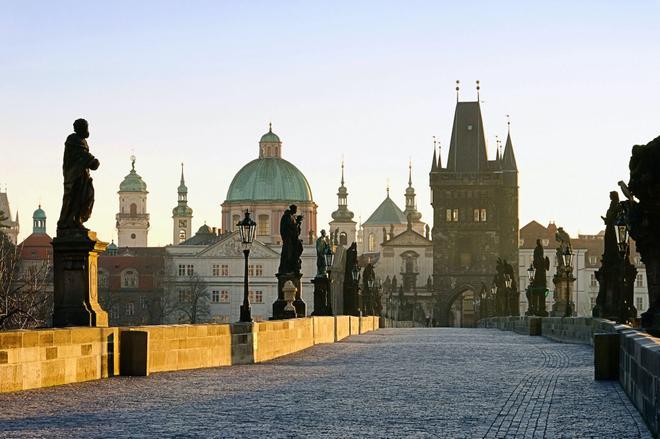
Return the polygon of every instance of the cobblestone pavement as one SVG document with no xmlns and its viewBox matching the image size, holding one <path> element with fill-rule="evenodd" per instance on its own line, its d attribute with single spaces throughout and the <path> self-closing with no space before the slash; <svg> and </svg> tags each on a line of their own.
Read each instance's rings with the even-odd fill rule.
<svg viewBox="0 0 660 439">
<path fill-rule="evenodd" d="M 647 428 L 617 383 L 593 381 L 592 351 L 589 346 L 554 343 L 544 338 L 523 336 L 496 330 L 438 328 L 430 329 L 385 329 L 333 344 L 320 346 L 264 364 L 156 374 L 146 378 L 123 377 L 51 388 L 0 395 L 0 437 L 92 438 L 97 437 L 368 437 L 517 438 L 540 437 L 651 438 Z"/>
</svg>

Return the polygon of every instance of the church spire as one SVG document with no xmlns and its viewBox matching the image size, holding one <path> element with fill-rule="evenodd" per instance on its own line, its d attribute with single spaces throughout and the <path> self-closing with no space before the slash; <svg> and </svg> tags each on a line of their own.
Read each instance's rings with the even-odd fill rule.
<svg viewBox="0 0 660 439">
<path fill-rule="evenodd" d="M 191 225 L 193 210 L 187 205 L 187 194 L 188 190 L 185 183 L 184 170 L 184 164 L 182 161 L 181 166 L 181 171 L 180 184 L 177 189 L 178 195 L 178 199 L 177 206 L 173 208 L 172 212 L 173 226 L 173 244 L 177 245 L 191 237 Z"/>
<path fill-rule="evenodd" d="M 436 143 L 436 139 L 434 135 L 433 137 L 433 156 L 432 161 L 431 172 L 433 172 L 437 170 L 437 159 L 436 148 L 437 150 Z"/>
<path fill-rule="evenodd" d="M 348 192 L 345 186 L 344 173 L 344 162 L 342 159 L 341 166 L 341 173 L 340 186 L 337 193 L 338 199 L 338 209 L 334 212 L 331 215 L 334 221 L 341 222 L 346 222 L 351 221 L 354 216 L 353 212 L 348 209 L 347 202 Z"/>
<path fill-rule="evenodd" d="M 503 163 L 502 166 L 505 171 L 517 171 L 517 165 L 514 152 L 511 138 L 510 125 L 510 119 L 508 114 L 507 117 L 507 126 L 508 130 L 506 142 L 502 159 Z"/>
<path fill-rule="evenodd" d="M 416 196 L 415 191 L 412 185 L 412 163 L 413 162 L 409 161 L 409 176 L 408 187 L 405 192 L 405 208 L 404 212 L 405 217 L 409 219 L 409 221 L 418 222 L 421 218 L 421 213 L 417 211 L 416 206 Z"/>
</svg>

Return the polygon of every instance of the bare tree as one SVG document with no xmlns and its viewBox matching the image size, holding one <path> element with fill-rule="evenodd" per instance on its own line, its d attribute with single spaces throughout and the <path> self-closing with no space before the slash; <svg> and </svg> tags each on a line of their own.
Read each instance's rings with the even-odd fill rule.
<svg viewBox="0 0 660 439">
<path fill-rule="evenodd" d="M 40 261 L 33 263 L 28 263 L 21 261 L 20 248 L 14 245 L 0 229 L 0 329 L 21 329 L 45 326 L 48 320 L 52 303 L 52 294 L 48 292 L 47 285 L 52 274 L 50 261 Z"/>
<path fill-rule="evenodd" d="M 175 308 L 179 315 L 183 317 L 190 323 L 198 323 L 207 321 L 209 316 L 209 302 L 210 296 L 207 290 L 207 283 L 197 274 L 193 274 L 185 277 L 183 281 L 177 283 L 177 304 Z"/>
</svg>

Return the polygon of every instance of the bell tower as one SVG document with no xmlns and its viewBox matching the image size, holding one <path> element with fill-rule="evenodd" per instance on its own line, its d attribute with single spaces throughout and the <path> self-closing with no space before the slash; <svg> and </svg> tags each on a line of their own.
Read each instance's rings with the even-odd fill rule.
<svg viewBox="0 0 660 439">
<path fill-rule="evenodd" d="M 131 156 L 132 167 L 130 172 L 124 179 L 121 184 L 118 192 L 119 200 L 119 213 L 116 214 L 116 226 L 118 233 L 118 247 L 147 247 L 148 232 L 150 227 L 149 218 L 147 211 L 147 185 L 137 173 L 135 169 L 135 164 L 136 160 L 135 156 Z"/>
<path fill-rule="evenodd" d="M 187 205 L 187 187 L 185 184 L 184 173 L 183 168 L 185 164 L 181 163 L 181 175 L 180 184 L 178 188 L 178 201 L 177 206 L 172 210 L 173 228 L 173 245 L 177 245 L 191 237 L 191 225 L 193 210 Z"/>
</svg>

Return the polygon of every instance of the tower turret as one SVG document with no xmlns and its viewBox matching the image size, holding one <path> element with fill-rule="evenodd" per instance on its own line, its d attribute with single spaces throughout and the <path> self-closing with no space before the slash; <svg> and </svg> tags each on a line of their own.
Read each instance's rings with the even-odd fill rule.
<svg viewBox="0 0 660 439">
<path fill-rule="evenodd" d="M 329 223 L 331 228 L 331 232 L 338 231 L 339 240 L 339 244 L 346 246 L 355 241 L 356 241 L 356 222 L 352 220 L 355 214 L 348 209 L 347 199 L 348 193 L 344 180 L 344 163 L 342 160 L 341 167 L 341 180 L 337 195 L 338 197 L 338 209 L 331 214 L 333 220 Z"/>
<path fill-rule="evenodd" d="M 33 233 L 41 233 L 46 234 L 46 214 L 39 203 L 38 209 L 34 211 L 33 216 Z"/>
<path fill-rule="evenodd" d="M 184 172 L 184 164 L 181 162 L 181 173 L 180 184 L 178 188 L 178 199 L 177 206 L 172 210 L 173 228 L 173 245 L 177 245 L 191 237 L 191 233 L 193 210 L 187 205 L 187 196 L 188 190 L 185 183 Z"/>
</svg>

